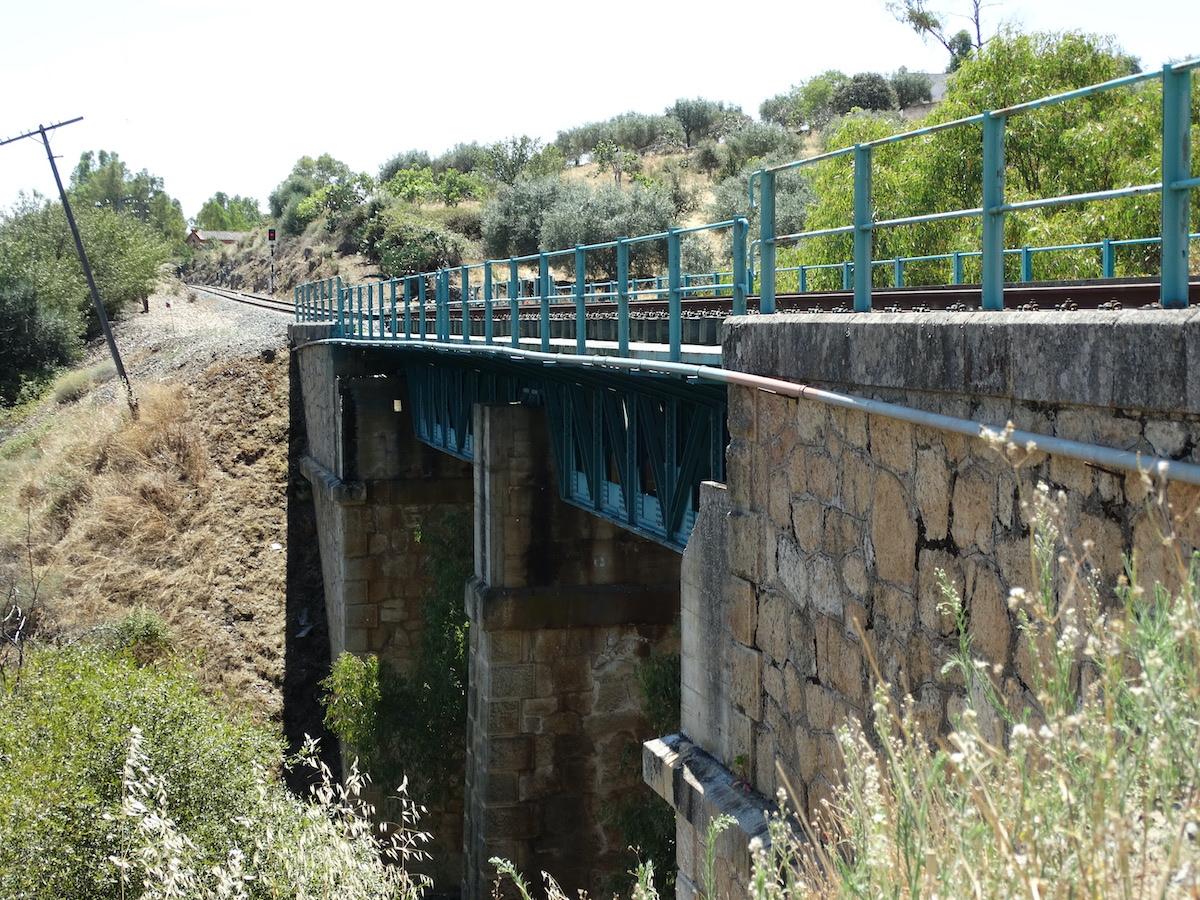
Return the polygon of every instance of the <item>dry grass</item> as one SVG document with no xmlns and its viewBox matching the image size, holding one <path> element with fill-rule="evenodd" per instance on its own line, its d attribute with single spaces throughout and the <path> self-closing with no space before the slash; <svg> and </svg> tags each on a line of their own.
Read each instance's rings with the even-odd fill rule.
<svg viewBox="0 0 1200 900">
<path fill-rule="evenodd" d="M 45 629 L 70 636 L 116 620 L 140 607 L 158 614 L 196 659 L 202 681 L 266 717 L 280 713 L 283 651 L 287 453 L 287 359 L 219 361 L 192 384 L 163 384 L 141 389 L 141 417 L 132 421 L 121 404 L 87 398 L 60 411 L 50 427 L 31 447 L 0 462 L 0 559 L 16 559 L 28 542 L 40 573 L 44 575 Z"/>
</svg>

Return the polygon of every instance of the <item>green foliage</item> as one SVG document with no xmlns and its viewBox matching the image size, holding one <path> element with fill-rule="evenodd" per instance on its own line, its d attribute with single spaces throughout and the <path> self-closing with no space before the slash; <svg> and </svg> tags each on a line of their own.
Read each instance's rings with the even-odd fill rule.
<svg viewBox="0 0 1200 900">
<path fill-rule="evenodd" d="M 71 176 L 69 192 L 74 206 L 85 206 L 127 214 L 148 225 L 173 246 L 181 246 L 186 234 L 186 223 L 179 202 L 165 194 L 163 180 L 144 169 L 136 173 L 132 173 L 116 153 L 102 150 L 97 153 L 90 151 L 83 153 Z"/>
<path fill-rule="evenodd" d="M 421 168 L 403 169 L 398 170 L 384 185 L 385 189 L 391 194 L 409 203 L 420 203 L 430 200 L 435 196 L 437 188 L 432 169 L 427 166 Z"/>
<path fill-rule="evenodd" d="M 501 187 L 484 207 L 482 214 L 482 230 L 485 253 L 494 258 L 522 255 L 538 252 L 543 219 L 547 211 L 556 201 L 560 193 L 566 189 L 564 183 L 556 177 L 540 177 L 519 180 L 516 184 Z"/>
<path fill-rule="evenodd" d="M 196 227 L 205 230 L 230 231 L 248 231 L 262 224 L 263 217 L 258 205 L 258 201 L 252 198 L 235 195 L 231 197 L 222 192 L 217 192 L 204 203 L 196 218 Z"/>
<path fill-rule="evenodd" d="M 853 109 L 874 110 L 891 110 L 897 108 L 897 99 L 896 92 L 887 78 L 878 73 L 869 72 L 856 74 L 836 89 L 831 100 L 831 109 L 838 114 L 844 114 Z"/>
<path fill-rule="evenodd" d="M 377 262 L 386 276 L 393 277 L 415 274 L 460 264 L 465 250 L 465 242 L 462 236 L 426 217 L 422 217 L 401 203 L 380 210 L 364 224 L 361 240 L 361 249 L 371 260 Z"/>
<path fill-rule="evenodd" d="M 793 87 L 789 91 L 766 100 L 760 105 L 760 117 L 766 122 L 771 122 L 788 127 L 801 127 L 822 128 L 833 116 L 833 97 L 837 90 L 849 80 L 843 72 L 835 70 L 827 70 Z"/>
<path fill-rule="evenodd" d="M 378 181 L 382 184 L 388 182 L 401 170 L 423 169 L 432 165 L 430 154 L 424 151 L 415 149 L 398 153 L 381 165 L 378 176 Z"/>
<path fill-rule="evenodd" d="M 225 862 L 231 819 L 254 810 L 254 767 L 278 763 L 279 747 L 265 730 L 211 707 L 192 678 L 175 667 L 139 667 L 131 657 L 77 645 L 68 649 L 31 652 L 19 679 L 0 688 L 0 757 L 6 774 L 0 785 L 0 895 L 11 897 L 117 898 L 120 894 L 115 872 L 106 859 L 119 850 L 120 826 L 102 817 L 121 807 L 121 773 L 131 729 L 137 727 L 146 736 L 150 763 L 156 771 L 171 773 L 164 787 L 171 816 L 190 835 L 209 864 Z"/>
<path fill-rule="evenodd" d="M 584 184 L 576 183 L 562 186 L 542 221 L 539 243 L 540 250 L 553 250 L 612 240 L 617 237 L 663 232 L 674 224 L 674 211 L 670 195 L 657 186 L 647 187 L 636 183 L 625 189 L 612 185 L 604 185 L 594 191 Z M 630 271 L 638 276 L 648 274 L 665 261 L 665 241 L 636 244 L 630 248 Z M 601 273 L 609 277 L 616 277 L 616 256 L 614 250 L 587 253 L 588 274 Z"/>
<path fill-rule="evenodd" d="M 67 372 L 55 380 L 53 391 L 55 401 L 61 404 L 76 401 L 97 385 L 105 383 L 116 376 L 115 366 L 110 360 L 87 368 Z"/>
<path fill-rule="evenodd" d="M 1006 128 L 1006 196 L 1011 202 L 1155 181 L 1160 160 L 1161 88 L 1154 83 L 1113 91 L 1011 117 Z M 1062 34 L 999 34 L 964 64 L 950 83 L 947 96 L 922 124 L 934 124 L 1099 82 L 1129 73 L 1131 61 L 1110 39 L 1070 32 Z M 982 152 L 979 128 L 962 127 L 880 150 L 874 155 L 873 198 L 879 218 L 976 207 L 981 197 Z M 1160 213 L 1156 195 L 1022 212 L 1006 216 L 1006 246 L 1013 247 L 1143 237 L 1158 234 Z M 875 235 L 874 255 L 880 259 L 974 250 L 980 246 L 979 220 L 971 218 L 882 230 Z M 852 219 L 853 193 L 851 164 L 848 158 L 820 164 L 812 176 L 815 199 L 805 227 L 816 229 L 847 225 Z M 827 148 L 839 147 L 892 134 L 902 126 L 897 119 L 875 115 L 853 115 L 828 131 Z M 1098 252 L 1047 254 L 1035 260 L 1035 278 L 1083 278 L 1100 276 Z M 817 238 L 781 252 L 780 264 L 841 262 L 851 256 L 849 239 Z M 1144 275 L 1157 265 L 1157 248 L 1131 247 L 1117 251 L 1117 274 Z M 948 282 L 949 262 L 913 263 L 906 272 L 909 284 Z M 978 262 L 969 260 L 966 278 L 978 280 Z M 1200 110 L 1200 86 L 1193 97 L 1193 121 Z M 1009 278 L 1016 278 L 1018 261 L 1013 258 Z M 890 275 L 880 266 L 875 274 L 881 281 Z M 1196 211 L 1193 228 L 1200 227 L 1200 210 Z"/>
<path fill-rule="evenodd" d="M 449 150 L 437 157 L 430 163 L 425 163 L 431 166 L 434 172 L 439 174 L 449 169 L 454 169 L 464 174 L 471 174 L 478 170 L 485 171 L 489 160 L 489 152 L 488 148 L 476 142 L 457 144 Z M 410 168 L 415 166 L 405 166 Z"/>
<path fill-rule="evenodd" d="M 523 175 L 533 159 L 538 155 L 542 147 L 541 141 L 525 135 L 494 143 L 489 149 L 488 162 L 488 174 L 496 181 L 502 184 L 512 185 Z"/>
<path fill-rule="evenodd" d="M 92 304 L 61 205 L 36 197 L 26 198 L 7 214 L 0 215 L 0 273 L 28 281 L 34 288 L 37 304 L 47 313 L 67 318 L 79 334 L 93 321 Z M 150 293 L 158 277 L 159 268 L 168 256 L 168 247 L 153 227 L 131 216 L 103 208 L 82 207 L 76 210 L 76 217 L 99 290 L 109 315 L 115 315 L 127 305 L 140 301 Z"/>
<path fill-rule="evenodd" d="M 809 208 L 813 201 L 811 183 L 806 173 L 792 173 L 787 176 L 778 178 L 776 184 L 776 216 L 777 234 L 791 234 L 804 230 Z M 722 221 L 739 216 L 747 217 L 753 231 L 757 227 L 758 209 L 750 207 L 747 184 L 750 171 L 759 163 L 753 163 L 737 175 L 726 177 L 715 186 L 712 199 L 707 209 L 707 217 L 713 221 Z M 773 159 L 769 162 L 786 161 L 782 159 Z"/>
<path fill-rule="evenodd" d="M 326 694 L 325 705 L 326 709 L 325 720 L 327 727 L 343 741 L 361 752 L 375 745 L 381 698 L 380 675 L 380 662 L 376 656 L 361 657 L 344 652 L 333 662 L 330 675 L 322 684 Z"/>
<path fill-rule="evenodd" d="M 325 682 L 326 723 L 337 736 L 352 747 L 379 779 L 411 777 L 421 796 L 437 797 L 447 790 L 460 770 L 465 746 L 467 667 L 467 621 L 462 610 L 462 587 L 471 571 L 469 519 L 459 513 L 451 513 L 419 536 L 426 550 L 424 571 L 431 585 L 424 604 L 424 626 L 419 657 L 411 674 L 402 673 L 372 656 L 362 661 L 346 653 L 336 662 L 331 675 Z"/>
<path fill-rule="evenodd" d="M 927 74 L 915 72 L 909 72 L 906 67 L 902 67 L 890 77 L 890 83 L 897 99 L 897 108 L 906 109 L 915 105 L 928 102 L 932 99 L 932 82 Z"/>
<path fill-rule="evenodd" d="M 681 97 L 667 108 L 667 114 L 680 123 L 679 127 L 683 132 L 683 142 L 686 149 L 702 138 L 720 136 L 722 120 L 726 111 L 725 104 L 699 97 L 691 98 Z"/>
<path fill-rule="evenodd" d="M 75 317 L 39 304 L 32 284 L 26 280 L 19 280 L 15 275 L 0 271 L 0 356 L 5 362 L 0 368 L 0 407 L 18 402 L 27 385 L 40 382 L 56 367 L 67 363 L 74 357 L 78 339 Z"/>
<path fill-rule="evenodd" d="M 361 205 L 373 187 L 373 179 L 365 173 L 353 173 L 347 165 L 327 154 L 314 158 L 306 156 L 297 161 L 288 177 L 272 192 L 268 200 L 271 214 L 285 234 L 298 235 L 323 212 L 329 214 L 331 230 L 338 227 L 353 208 Z"/>
<path fill-rule="evenodd" d="M 670 734 L 679 730 L 681 702 L 681 659 L 679 654 L 663 654 L 645 659 L 638 667 L 638 683 L 642 698 L 643 709 L 651 730 L 659 736 Z"/>
<path fill-rule="evenodd" d="M 599 144 L 606 142 L 631 149 L 639 154 L 651 151 L 668 151 L 683 146 L 684 136 L 678 119 L 670 115 L 650 115 L 634 112 L 627 112 L 604 121 L 588 123 L 578 127 L 559 132 L 554 144 L 565 157 L 571 159 L 576 165 Z"/>
<path fill-rule="evenodd" d="M 798 155 L 802 146 L 798 137 L 782 126 L 772 123 L 749 123 L 727 136 L 720 148 L 721 172 L 726 176 L 734 175 L 748 168 L 753 163 L 769 157 L 791 159 Z"/>
</svg>

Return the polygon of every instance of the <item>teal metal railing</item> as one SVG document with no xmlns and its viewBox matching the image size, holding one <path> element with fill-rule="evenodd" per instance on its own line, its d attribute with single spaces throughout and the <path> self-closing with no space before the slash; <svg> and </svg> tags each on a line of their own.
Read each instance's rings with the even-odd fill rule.
<svg viewBox="0 0 1200 900">
<path fill-rule="evenodd" d="M 842 266 L 849 279 L 846 289 L 853 290 L 855 311 L 871 310 L 874 233 L 880 229 L 969 217 L 982 218 L 982 247 L 974 253 L 981 258 L 981 292 L 983 309 L 1004 308 L 1004 218 L 1009 212 L 1157 193 L 1162 194 L 1162 231 L 1156 240 L 1161 246 L 1160 301 L 1164 307 L 1184 307 L 1188 304 L 1190 190 L 1200 187 L 1200 179 L 1191 174 L 1190 127 L 1191 72 L 1200 65 L 1196 59 L 1007 107 L 847 147 L 755 172 L 749 181 L 750 203 L 759 207 L 760 234 L 750 250 L 758 249 L 760 261 L 760 311 L 774 312 L 777 286 L 776 249 L 781 244 L 831 235 L 853 235 L 853 261 Z M 1005 166 L 1004 138 L 1007 120 L 1018 114 L 1161 78 L 1163 106 L 1161 180 L 1155 183 L 1006 203 L 1004 194 Z M 871 195 L 873 149 L 971 125 L 982 125 L 983 179 L 980 207 L 876 220 Z M 847 156 L 853 156 L 854 200 L 852 225 L 780 235 L 776 233 L 776 178 L 784 172 Z"/>
<path fill-rule="evenodd" d="M 682 359 L 682 302 L 687 297 L 728 291 L 734 314 L 745 314 L 749 283 L 747 260 L 748 221 L 740 218 L 645 235 L 466 265 L 360 285 L 344 285 L 339 277 L 303 284 L 293 289 L 296 321 L 333 321 L 340 337 L 494 344 L 505 338 L 513 347 L 532 344 L 539 350 L 566 349 L 582 354 L 588 349 L 587 303 L 596 301 L 616 304 L 616 339 L 609 348 L 624 358 L 630 356 L 630 301 L 652 296 L 665 299 L 668 306 L 667 358 L 672 362 Z M 732 265 L 727 284 L 718 284 L 718 272 L 709 281 L 682 273 L 682 237 L 700 232 L 714 237 L 726 233 Z M 666 249 L 666 276 L 630 278 L 631 254 L 643 248 Z M 572 305 L 573 340 L 552 337 L 551 306 Z M 605 254 L 617 274 L 615 281 L 587 281 L 589 255 Z M 521 318 L 522 302 L 537 303 L 538 316 L 535 336 L 522 337 Z M 508 336 L 497 335 L 496 303 L 507 303 Z M 565 284 L 553 281 L 551 268 L 565 268 L 575 276 Z M 536 279 L 521 278 L 520 268 L 537 265 Z M 457 334 L 453 332 L 452 301 L 460 305 Z M 481 334 L 473 334 L 474 319 L 482 319 Z M 478 318 L 472 314 L 472 307 L 481 308 Z"/>
</svg>

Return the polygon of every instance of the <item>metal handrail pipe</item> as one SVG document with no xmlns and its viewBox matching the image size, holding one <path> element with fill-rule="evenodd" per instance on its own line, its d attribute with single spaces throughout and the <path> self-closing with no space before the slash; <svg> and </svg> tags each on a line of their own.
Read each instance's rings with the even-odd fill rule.
<svg viewBox="0 0 1200 900">
<path fill-rule="evenodd" d="M 856 229 L 853 225 L 803 232 L 779 235 L 770 240 L 769 243 L 778 244 L 782 242 L 796 242 L 802 239 L 851 233 Z M 755 241 L 756 245 L 762 241 Z"/>
<path fill-rule="evenodd" d="M 1021 103 L 991 111 L 994 116 L 1008 116 L 1090 96 L 1120 87 L 1161 78 L 1162 74 L 1161 70 L 1152 70 L 1144 72 L 1122 76 L 1100 83 Z"/>
<path fill-rule="evenodd" d="M 1054 206 L 1141 195 L 1162 191 L 1162 183 L 1151 183 L 1123 188 L 1084 193 L 1041 199 L 1002 204 L 988 209 L 988 213 L 995 214 Z"/>
<path fill-rule="evenodd" d="M 982 215 L 983 210 L 980 206 L 976 208 L 964 209 L 874 221 L 873 228 L 884 228 L 963 218 Z"/>
<path fill-rule="evenodd" d="M 831 406 L 885 417 L 946 432 L 989 441 L 1003 439 L 1031 453 L 1038 452 L 1068 457 L 1098 466 L 1116 468 L 1131 472 L 1152 473 L 1164 479 L 1200 486 L 1200 465 L 1022 430 L 991 426 L 974 420 L 926 411 L 893 403 L 820 389 L 799 383 L 710 366 L 599 355 L 571 354 L 527 350 L 499 345 L 451 344 L 409 339 L 385 341 L 326 338 L 306 343 L 297 348 L 334 343 L 388 346 L 404 345 L 456 353 L 482 354 L 534 361 L 665 374 L 723 384 L 742 386 L 790 397 L 815 401 Z"/>
</svg>

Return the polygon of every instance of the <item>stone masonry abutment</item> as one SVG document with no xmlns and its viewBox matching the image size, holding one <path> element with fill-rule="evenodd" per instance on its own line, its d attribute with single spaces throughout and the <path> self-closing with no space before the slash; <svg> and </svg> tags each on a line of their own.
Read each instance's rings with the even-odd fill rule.
<svg viewBox="0 0 1200 900">
<path fill-rule="evenodd" d="M 511 404 L 475 406 L 475 576 L 466 588 L 471 647 L 464 898 L 489 897 L 495 872 L 488 858 L 506 857 L 531 877 L 544 870 L 553 874 L 570 895 L 582 887 L 595 895 L 612 879 L 622 880 L 630 864 L 626 848 L 610 817 L 616 805 L 638 788 L 637 746 L 647 730 L 637 680 L 638 662 L 651 654 L 676 651 L 679 602 L 679 555 L 559 500 L 543 410 Z"/>
<path fill-rule="evenodd" d="M 698 519 L 683 559 L 681 596 L 682 732 L 645 744 L 645 780 L 676 809 L 679 897 L 695 896 L 708 821 L 718 813 L 733 813 L 740 826 L 727 832 L 717 855 L 718 897 L 742 897 L 749 864 L 747 841 L 763 831 L 763 811 L 781 787 L 802 810 L 813 811 L 838 783 L 841 764 L 834 731 L 852 719 L 866 721 L 871 705 L 870 653 L 894 694 L 914 697 L 912 722 L 929 737 L 947 731 L 965 704 L 962 674 L 942 668 L 955 647 L 954 621 L 939 609 L 938 570 L 944 571 L 962 595 L 974 653 L 991 666 L 1000 695 L 1018 706 L 1030 700 L 1032 652 L 1007 601 L 1011 587 L 1033 587 L 1029 543 L 1031 510 L 1021 504 L 1043 483 L 1062 498 L 1062 526 L 1098 583 L 1102 602 L 1110 602 L 1129 553 L 1146 583 L 1177 577 L 1161 535 L 1174 531 L 1185 557 L 1200 544 L 1198 489 L 1173 482 L 1161 492 L 1141 475 L 1036 452 L 1015 465 L 987 441 L 743 387 L 730 387 L 726 485 L 704 485 Z M 1181 460 L 1197 462 L 1200 428 L 1200 312 L 1155 310 L 1118 312 L 787 315 L 729 319 L 723 354 L 726 367 L 988 423 Z M 998 716 L 982 725 L 999 741 L 1004 727 Z M 1065 577 L 1057 586 L 1060 603 L 1072 603 Z"/>
</svg>

